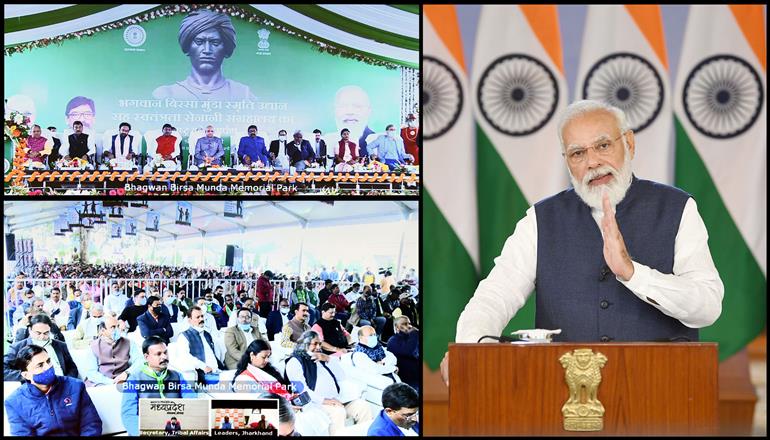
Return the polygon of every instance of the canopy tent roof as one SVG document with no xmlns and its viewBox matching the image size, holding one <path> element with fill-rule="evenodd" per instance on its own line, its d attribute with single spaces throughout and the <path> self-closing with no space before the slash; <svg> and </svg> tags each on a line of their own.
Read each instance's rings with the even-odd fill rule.
<svg viewBox="0 0 770 440">
<path fill-rule="evenodd" d="M 310 201 L 243 201 L 243 218 L 224 217 L 224 201 L 190 201 L 192 208 L 191 226 L 176 224 L 175 219 L 177 201 L 148 201 L 149 208 L 124 207 L 124 219 L 106 217 L 107 223 L 122 222 L 127 218 L 137 219 L 138 233 L 152 237 L 160 241 L 196 237 L 204 233 L 207 237 L 227 234 L 286 227 L 312 227 L 388 222 L 417 217 L 418 211 L 418 201 L 336 201 L 332 202 Z M 12 233 L 52 222 L 69 208 L 83 202 L 82 201 L 16 201 L 4 203 L 4 218 L 6 233 Z M 160 213 L 159 232 L 145 231 L 146 213 L 151 210 Z"/>
<path fill-rule="evenodd" d="M 270 19 L 298 32 L 309 35 L 320 41 L 364 55 L 409 67 L 419 67 L 419 5 L 274 5 L 244 4 L 238 6 L 250 12 Z M 29 5 L 4 5 L 4 43 L 6 47 L 38 40 L 47 39 L 108 24 L 156 9 L 161 4 L 91 5 L 80 4 Z"/>
</svg>

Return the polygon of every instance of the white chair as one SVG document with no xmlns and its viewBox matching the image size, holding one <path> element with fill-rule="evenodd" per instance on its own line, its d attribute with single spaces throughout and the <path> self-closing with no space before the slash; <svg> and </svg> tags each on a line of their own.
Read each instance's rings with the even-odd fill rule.
<svg viewBox="0 0 770 440">
<path fill-rule="evenodd" d="M 89 348 L 85 348 L 83 349 L 78 349 L 70 350 L 70 354 L 78 370 L 78 376 L 81 380 L 85 380 L 85 373 L 90 360 L 89 357 L 94 355 Z"/>
<path fill-rule="evenodd" d="M 175 342 L 178 338 L 181 333 L 186 330 L 187 326 L 184 325 L 184 322 L 179 322 L 175 323 L 172 323 L 172 325 L 173 335 L 169 342 Z"/>
<path fill-rule="evenodd" d="M 188 150 L 189 156 L 188 163 L 188 167 L 191 165 L 197 165 L 197 163 L 194 163 L 195 152 L 195 148 L 198 140 L 205 135 L 205 129 L 197 129 L 192 131 L 188 137 L 188 144 L 189 148 Z"/>
<path fill-rule="evenodd" d="M 17 389 L 23 384 L 19 381 L 4 381 L 4 387 L 3 385 L 4 393 L 4 401 L 8 399 L 13 393 Z M 11 436 L 11 432 L 7 414 L 7 412 L 3 410 L 4 418 L 4 436 Z"/>
<path fill-rule="evenodd" d="M 121 410 L 122 394 L 115 386 L 107 385 L 92 387 L 86 389 L 102 421 L 102 435 L 125 432 L 126 430 L 123 424 L 121 416 Z"/>
</svg>

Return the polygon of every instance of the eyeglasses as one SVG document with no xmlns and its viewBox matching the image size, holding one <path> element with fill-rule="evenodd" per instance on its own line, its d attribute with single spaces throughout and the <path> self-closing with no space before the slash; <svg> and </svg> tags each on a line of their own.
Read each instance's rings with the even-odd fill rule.
<svg viewBox="0 0 770 440">
<path fill-rule="evenodd" d="M 77 118 L 82 118 L 84 117 L 89 118 L 94 116 L 94 112 L 72 112 L 68 114 L 69 117 L 74 118 L 79 117 Z"/>
<path fill-rule="evenodd" d="M 613 140 L 601 140 L 588 147 L 577 147 L 561 154 L 566 157 L 569 162 L 574 165 L 584 163 L 587 157 L 587 149 L 592 148 L 599 156 L 606 156 L 611 155 L 614 151 L 614 145 L 626 132 L 622 132 L 618 137 Z"/>
<path fill-rule="evenodd" d="M 418 418 L 419 412 L 419 411 L 413 414 L 409 415 L 405 415 L 403 416 L 405 420 L 415 420 Z"/>
</svg>

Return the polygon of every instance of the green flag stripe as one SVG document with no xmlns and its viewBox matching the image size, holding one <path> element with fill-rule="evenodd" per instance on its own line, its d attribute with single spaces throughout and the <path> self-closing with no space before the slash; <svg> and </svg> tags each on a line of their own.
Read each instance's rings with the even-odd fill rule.
<svg viewBox="0 0 770 440">
<path fill-rule="evenodd" d="M 37 28 L 79 19 L 89 15 L 95 14 L 106 11 L 120 5 L 118 4 L 106 4 L 102 5 L 76 5 L 50 11 L 34 14 L 4 19 L 5 33 L 10 33 Z"/>
<path fill-rule="evenodd" d="M 424 261 L 428 262 L 427 270 L 423 273 L 423 287 L 425 291 L 423 308 L 426 325 L 423 326 L 423 347 L 424 360 L 432 370 L 437 369 L 448 347 L 449 342 L 454 341 L 456 330 L 456 324 L 460 314 L 473 294 L 477 284 L 477 275 L 471 258 L 457 235 L 444 217 L 431 197 L 429 191 L 425 190 L 423 194 L 423 222 L 422 245 Z"/>
<path fill-rule="evenodd" d="M 679 120 L 675 116 L 676 142 L 675 171 L 675 185 L 691 194 L 694 198 L 709 234 L 709 247 L 716 267 L 724 284 L 725 289 L 721 317 L 711 326 L 701 329 L 700 336 L 702 341 L 715 341 L 719 343 L 719 360 L 724 360 L 740 350 L 758 335 L 766 325 L 766 314 L 767 284 L 766 279 L 731 216 L 703 161 Z"/>
<path fill-rule="evenodd" d="M 506 240 L 513 232 L 518 221 L 526 216 L 526 211 L 530 206 L 500 155 L 481 127 L 477 125 L 477 155 L 478 171 L 477 175 L 478 213 L 480 240 L 480 258 L 482 278 L 486 277 L 494 265 L 494 259 L 499 256 Z M 508 324 L 504 334 L 514 330 L 534 328 L 535 308 L 534 295 L 531 295 L 525 304 Z"/>
</svg>

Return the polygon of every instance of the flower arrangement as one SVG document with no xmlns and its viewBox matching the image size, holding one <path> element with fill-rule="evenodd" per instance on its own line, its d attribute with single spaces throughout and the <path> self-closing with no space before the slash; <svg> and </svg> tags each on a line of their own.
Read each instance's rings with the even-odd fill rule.
<svg viewBox="0 0 770 440">
<path fill-rule="evenodd" d="M 56 168 L 60 169 L 65 168 L 72 168 L 82 170 L 86 169 L 90 163 L 88 161 L 81 158 L 73 158 L 69 160 L 62 158 L 56 161 Z"/>
<path fill-rule="evenodd" d="M 12 111 L 10 113 L 5 115 L 4 141 L 13 141 L 18 142 L 22 139 L 26 139 L 29 135 L 29 128 L 30 118 L 24 115 L 22 112 Z"/>
</svg>

